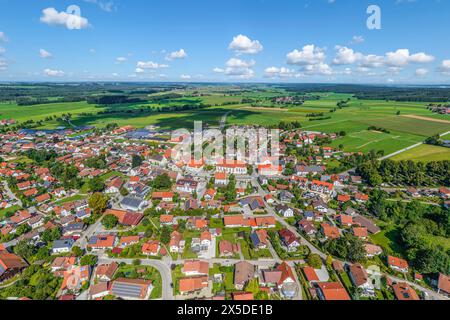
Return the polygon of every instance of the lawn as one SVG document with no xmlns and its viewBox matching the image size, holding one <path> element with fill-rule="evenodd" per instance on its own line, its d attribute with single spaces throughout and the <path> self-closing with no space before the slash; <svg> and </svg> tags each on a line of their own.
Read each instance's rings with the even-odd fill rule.
<svg viewBox="0 0 450 320">
<path fill-rule="evenodd" d="M 17 205 L 14 205 L 10 207 L 5 209 L 1 209 L 0 212 L 0 220 L 2 220 L 6 215 L 14 213 L 20 209 L 21 207 Z"/>
<path fill-rule="evenodd" d="M 55 202 L 56 205 L 60 205 L 71 202 L 82 200 L 86 199 L 88 197 L 85 195 L 78 194 L 70 197 L 64 198 Z"/>
<path fill-rule="evenodd" d="M 411 160 L 417 162 L 426 162 L 446 160 L 450 160 L 450 148 L 441 147 L 437 146 L 427 145 L 424 144 L 399 154 L 391 158 L 391 160 L 399 161 L 404 160 Z"/>
<path fill-rule="evenodd" d="M 404 251 L 402 246 L 400 242 L 401 241 L 400 236 L 400 231 L 397 225 L 389 224 L 384 226 L 380 232 L 374 235 L 370 235 L 370 238 L 374 244 L 381 246 L 385 250 L 386 250 L 388 254 L 399 255 L 403 255 Z"/>
</svg>

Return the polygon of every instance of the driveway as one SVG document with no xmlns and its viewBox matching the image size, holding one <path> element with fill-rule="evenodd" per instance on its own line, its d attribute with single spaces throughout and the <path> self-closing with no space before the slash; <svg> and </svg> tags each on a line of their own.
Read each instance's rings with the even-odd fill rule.
<svg viewBox="0 0 450 320">
<path fill-rule="evenodd" d="M 162 300 L 174 300 L 173 291 L 171 286 L 172 280 L 171 271 L 169 265 L 159 260 L 145 259 L 141 259 L 141 265 L 150 266 L 156 268 L 160 272 L 162 279 Z M 115 262 L 119 263 L 124 262 L 127 264 L 132 264 L 134 259 L 116 259 L 103 257 L 99 258 L 99 264 L 105 264 Z"/>
</svg>

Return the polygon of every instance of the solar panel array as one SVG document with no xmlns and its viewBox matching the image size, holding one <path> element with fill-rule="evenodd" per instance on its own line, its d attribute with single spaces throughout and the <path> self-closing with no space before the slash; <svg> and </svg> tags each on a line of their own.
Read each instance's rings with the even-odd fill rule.
<svg viewBox="0 0 450 320">
<path fill-rule="evenodd" d="M 139 285 L 133 284 L 128 283 L 114 282 L 112 288 L 112 293 L 117 296 L 122 297 L 136 298 L 140 298 L 141 296 L 141 288 L 143 288 Z"/>
</svg>

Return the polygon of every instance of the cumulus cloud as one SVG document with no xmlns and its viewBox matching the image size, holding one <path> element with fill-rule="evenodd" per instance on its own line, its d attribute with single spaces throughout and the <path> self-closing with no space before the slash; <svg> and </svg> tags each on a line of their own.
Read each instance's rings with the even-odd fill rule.
<svg viewBox="0 0 450 320">
<path fill-rule="evenodd" d="M 356 52 L 352 49 L 345 47 L 340 46 L 336 46 L 337 53 L 335 59 L 333 60 L 333 64 L 338 65 L 344 65 L 353 64 L 362 59 L 363 55 L 360 53 Z"/>
<path fill-rule="evenodd" d="M 51 26 L 63 26 L 69 29 L 80 29 L 87 28 L 89 25 L 88 19 L 81 16 L 75 14 L 69 13 L 63 11 L 59 12 L 53 7 L 50 7 L 43 10 L 40 19 L 41 22 L 47 24 Z"/>
<path fill-rule="evenodd" d="M 239 36 L 234 37 L 232 42 L 229 45 L 229 49 L 235 51 L 236 53 L 243 54 L 256 54 L 262 51 L 263 47 L 261 43 L 257 40 L 252 40 L 246 36 L 241 34 L 237 35 Z"/>
<path fill-rule="evenodd" d="M 390 52 L 386 53 L 386 64 L 392 66 L 402 67 L 406 66 L 410 63 L 428 63 L 434 61 L 435 58 L 422 52 L 411 55 L 409 49 L 399 49 L 394 52 Z"/>
<path fill-rule="evenodd" d="M 287 54 L 287 63 L 291 65 L 312 65 L 322 63 L 326 58 L 324 50 L 315 46 L 314 44 L 304 46 L 301 50 L 296 49 L 291 52 Z"/>
<path fill-rule="evenodd" d="M 212 70 L 217 73 L 222 73 L 226 75 L 243 79 L 248 79 L 253 77 L 255 73 L 251 68 L 257 63 L 253 60 L 247 61 L 236 58 L 230 58 L 225 64 L 225 68 L 219 68 L 217 67 Z"/>
<path fill-rule="evenodd" d="M 143 73 L 146 71 L 144 69 L 140 68 L 136 68 L 135 71 L 135 73 Z"/>
<path fill-rule="evenodd" d="M 39 54 L 41 58 L 51 58 L 54 56 L 51 53 L 44 49 L 40 49 Z"/>
<path fill-rule="evenodd" d="M 45 75 L 49 77 L 61 77 L 65 75 L 65 72 L 64 72 L 60 70 L 45 69 L 44 72 Z"/>
<path fill-rule="evenodd" d="M 308 65 L 304 66 L 301 70 L 302 73 L 308 75 L 331 75 L 333 74 L 333 70 L 328 64 L 324 63 L 316 63 L 318 64 Z"/>
<path fill-rule="evenodd" d="M 280 68 L 272 66 L 265 69 L 265 73 L 264 76 L 268 78 L 287 78 L 295 76 L 295 70 L 283 67 Z"/>
<path fill-rule="evenodd" d="M 255 65 L 255 61 L 254 60 L 246 61 L 239 59 L 235 58 L 231 58 L 226 62 L 226 66 L 232 68 L 247 68 L 251 67 Z"/>
<path fill-rule="evenodd" d="M 416 70 L 415 73 L 416 76 L 424 76 L 428 74 L 428 70 L 424 68 L 420 68 Z"/>
<path fill-rule="evenodd" d="M 378 68 L 383 66 L 384 64 L 384 58 L 385 57 L 376 55 L 370 54 L 362 57 L 361 62 L 361 66 L 364 68 Z"/>
<path fill-rule="evenodd" d="M 189 75 L 184 74 L 180 75 L 181 80 L 182 79 L 185 80 L 191 79 L 191 76 Z"/>
<path fill-rule="evenodd" d="M 137 68 L 144 69 L 153 69 L 168 68 L 169 66 L 165 64 L 159 64 L 155 62 L 151 61 L 145 62 L 143 61 L 139 61 L 137 64 Z"/>
<path fill-rule="evenodd" d="M 443 60 L 441 64 L 439 69 L 442 73 L 446 75 L 450 75 L 450 60 Z"/>
<path fill-rule="evenodd" d="M 172 52 L 166 56 L 166 60 L 170 61 L 176 59 L 183 59 L 187 57 L 187 54 L 184 49 L 180 49 L 180 50 Z"/>
</svg>

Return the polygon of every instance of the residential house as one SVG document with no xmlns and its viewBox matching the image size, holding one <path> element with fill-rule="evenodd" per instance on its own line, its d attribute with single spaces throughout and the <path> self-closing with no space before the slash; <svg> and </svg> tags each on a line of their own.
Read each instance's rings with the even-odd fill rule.
<svg viewBox="0 0 450 320">
<path fill-rule="evenodd" d="M 321 230 L 323 234 L 325 239 L 336 239 L 340 237 L 340 233 L 338 228 L 329 224 L 329 223 L 325 223 L 327 222 L 321 224 Z"/>
<path fill-rule="evenodd" d="M 119 278 L 112 282 L 110 289 L 110 294 L 123 299 L 128 300 L 147 300 L 153 288 L 150 280 L 136 279 L 123 278 Z"/>
<path fill-rule="evenodd" d="M 158 240 L 154 240 L 143 244 L 142 249 L 142 253 L 145 255 L 152 256 L 156 256 L 159 254 L 161 247 L 160 243 Z"/>
<path fill-rule="evenodd" d="M 243 290 L 245 285 L 251 280 L 255 277 L 255 266 L 246 261 L 241 261 L 235 264 L 234 280 L 234 283 L 236 290 Z"/>
<path fill-rule="evenodd" d="M 182 270 L 183 273 L 188 276 L 193 276 L 208 275 L 209 273 L 209 264 L 207 261 L 193 260 L 186 260 L 183 265 Z"/>
<path fill-rule="evenodd" d="M 102 264 L 98 265 L 96 270 L 95 277 L 101 281 L 107 281 L 107 282 L 112 280 L 115 273 L 118 270 L 119 266 L 117 262 L 111 262 L 113 263 L 106 264 Z"/>
<path fill-rule="evenodd" d="M 345 289 L 340 282 L 318 282 L 317 285 L 317 291 L 318 295 L 321 300 L 331 300 L 329 301 L 338 300 L 350 300 L 350 297 Z"/>
<path fill-rule="evenodd" d="M 181 295 L 196 292 L 208 287 L 208 277 L 206 276 L 198 276 L 196 277 L 192 277 L 180 278 L 179 281 L 179 289 Z"/>
<path fill-rule="evenodd" d="M 280 204 L 276 206 L 275 207 L 275 211 L 279 214 L 286 218 L 288 218 L 293 217 L 295 212 L 294 209 L 284 204 Z"/>
<path fill-rule="evenodd" d="M 267 232 L 265 229 L 259 229 L 254 231 L 250 234 L 250 238 L 255 249 L 256 250 L 262 249 L 266 249 L 268 245 L 269 239 Z"/>
<path fill-rule="evenodd" d="M 19 256 L 15 254 L 4 251 L 0 251 L 0 283 L 12 278 L 16 275 L 22 272 L 28 265 L 26 261 Z"/>
<path fill-rule="evenodd" d="M 365 269 L 361 264 L 357 263 L 355 263 L 349 267 L 349 275 L 351 280 L 356 288 L 360 289 L 362 295 L 365 296 L 374 296 L 375 294 L 374 287 L 372 283 L 369 278 L 369 276 Z"/>
<path fill-rule="evenodd" d="M 89 249 L 90 247 L 92 251 L 97 251 L 109 249 L 113 249 L 117 243 L 117 239 L 115 235 L 95 235 L 89 239 L 87 246 Z"/>
<path fill-rule="evenodd" d="M 72 239 L 65 239 L 61 240 L 57 240 L 53 242 L 52 249 L 52 254 L 70 253 L 68 252 L 70 252 L 75 241 Z"/>
<path fill-rule="evenodd" d="M 394 292 L 394 294 L 397 300 L 420 300 L 420 299 L 417 293 L 408 283 L 403 282 L 399 282 L 391 285 Z"/>
<path fill-rule="evenodd" d="M 283 243 L 286 247 L 288 252 L 296 252 L 301 244 L 300 241 L 293 232 L 287 229 L 283 229 L 278 232 L 278 233 Z"/>
<path fill-rule="evenodd" d="M 406 260 L 392 256 L 389 255 L 388 258 L 388 266 L 392 269 L 400 272 L 407 273 L 409 269 L 408 263 Z"/>
</svg>

